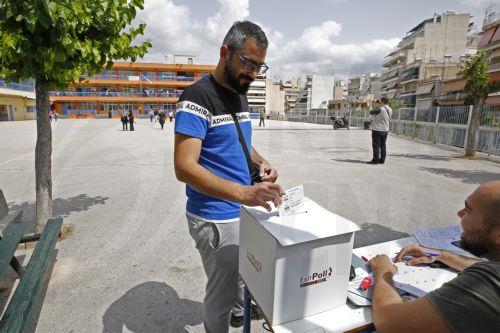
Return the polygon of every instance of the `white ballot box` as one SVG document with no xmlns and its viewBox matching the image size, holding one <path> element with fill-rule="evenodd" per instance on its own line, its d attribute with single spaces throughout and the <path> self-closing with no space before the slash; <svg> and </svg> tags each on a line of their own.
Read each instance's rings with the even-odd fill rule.
<svg viewBox="0 0 500 333">
<path fill-rule="evenodd" d="M 268 321 L 273 325 L 285 323 L 328 310 L 346 303 L 354 235 L 354 231 L 359 230 L 358 226 L 352 222 L 326 210 L 308 198 L 304 198 L 302 210 L 291 215 L 281 216 L 275 211 L 268 213 L 264 208 L 242 206 L 241 211 L 240 230 L 239 271 L 249 290 L 263 311 Z"/>
</svg>

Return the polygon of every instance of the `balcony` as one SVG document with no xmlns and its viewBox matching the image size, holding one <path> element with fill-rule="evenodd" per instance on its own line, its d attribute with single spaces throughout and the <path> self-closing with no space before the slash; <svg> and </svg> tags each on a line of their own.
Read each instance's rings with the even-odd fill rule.
<svg viewBox="0 0 500 333">
<path fill-rule="evenodd" d="M 407 84 L 409 83 L 418 81 L 419 75 L 417 74 L 418 75 L 413 75 L 409 77 L 403 78 L 401 80 L 401 84 Z"/>
<path fill-rule="evenodd" d="M 393 56 L 386 57 L 383 62 L 383 67 L 391 67 L 399 63 L 402 63 L 402 59 L 406 58 L 406 52 L 400 52 Z"/>
<path fill-rule="evenodd" d="M 35 89 L 34 85 L 31 85 L 16 83 L 11 82 L 11 83 L 4 82 L 3 80 L 0 80 L 0 88 L 4 88 L 22 91 L 34 92 L 36 90 Z"/>
<path fill-rule="evenodd" d="M 61 96 L 84 97 L 179 97 L 182 92 L 168 93 L 146 92 L 141 93 L 139 92 L 82 92 L 60 91 L 51 91 L 49 96 Z"/>
<path fill-rule="evenodd" d="M 152 81 L 171 81 L 192 82 L 198 78 L 186 76 L 157 75 L 150 75 L 144 78 L 140 79 L 139 76 L 135 76 L 139 80 L 132 80 L 129 78 L 134 76 L 113 75 L 111 74 L 109 75 L 102 75 L 84 76 L 80 77 L 87 81 L 87 79 L 94 80 L 109 80 L 132 81 L 141 81 L 145 82 Z"/>
</svg>

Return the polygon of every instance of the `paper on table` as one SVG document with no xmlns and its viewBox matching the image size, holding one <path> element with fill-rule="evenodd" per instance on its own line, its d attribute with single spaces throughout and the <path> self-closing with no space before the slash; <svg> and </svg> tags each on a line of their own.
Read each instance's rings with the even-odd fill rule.
<svg viewBox="0 0 500 333">
<path fill-rule="evenodd" d="M 437 249 L 447 250 L 452 252 L 467 253 L 467 252 L 460 248 L 452 244 L 453 241 L 460 241 L 463 230 L 459 224 L 455 226 L 430 228 L 420 229 L 416 229 L 412 230 L 413 234 L 421 246 Z"/>
</svg>

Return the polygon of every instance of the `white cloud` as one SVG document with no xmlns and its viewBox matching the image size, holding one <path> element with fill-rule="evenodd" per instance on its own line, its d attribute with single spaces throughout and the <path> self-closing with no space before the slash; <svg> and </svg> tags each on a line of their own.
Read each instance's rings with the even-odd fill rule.
<svg viewBox="0 0 500 333">
<path fill-rule="evenodd" d="M 397 45 L 399 39 L 377 39 L 359 44 L 339 44 L 334 42 L 335 37 L 339 36 L 343 31 L 342 25 L 336 21 L 330 20 L 317 25 L 305 28 L 300 36 L 294 39 L 288 39 L 285 33 L 257 22 L 264 30 L 270 42 L 268 52 L 267 62 L 271 67 L 270 71 L 272 75 L 296 76 L 314 72 L 325 73 L 335 73 L 343 75 L 354 74 L 360 74 L 366 71 L 380 70 L 384 56 Z M 209 54 L 199 62 L 216 64 L 218 57 L 217 50 L 226 32 L 234 21 L 249 18 L 249 0 L 217 0 L 219 5 L 215 12 L 202 21 L 194 19 L 188 7 L 176 4 L 173 0 L 145 0 L 145 9 L 139 12 L 136 21 L 145 21 L 147 25 L 145 37 L 151 39 L 153 46 L 144 60 L 163 62 L 165 54 L 186 53 L 198 55 L 203 54 Z"/>
<path fill-rule="evenodd" d="M 288 75 L 299 75 L 305 73 L 317 72 L 326 74 L 330 74 L 334 72 L 345 75 L 350 74 L 361 74 L 366 71 L 371 71 L 380 69 L 383 58 L 395 47 L 400 40 L 399 38 L 384 39 L 377 39 L 359 44 L 337 44 L 333 42 L 333 38 L 342 32 L 342 25 L 334 21 L 327 21 L 317 26 L 306 28 L 297 39 L 287 41 L 274 50 L 278 52 L 269 52 L 269 62 L 272 68 L 271 72 L 276 74 L 285 73 Z"/>
<path fill-rule="evenodd" d="M 491 2 L 491 0 L 460 0 L 461 3 L 475 8 L 485 8 L 489 6 Z M 493 3 L 495 2 L 494 0 Z"/>
<path fill-rule="evenodd" d="M 226 33 L 235 21 L 242 20 L 249 16 L 249 0 L 218 0 L 219 4 L 219 9 L 216 14 L 210 17 L 206 20 L 206 26 L 202 29 L 205 34 L 210 40 L 212 42 L 217 43 L 221 42 Z"/>
</svg>

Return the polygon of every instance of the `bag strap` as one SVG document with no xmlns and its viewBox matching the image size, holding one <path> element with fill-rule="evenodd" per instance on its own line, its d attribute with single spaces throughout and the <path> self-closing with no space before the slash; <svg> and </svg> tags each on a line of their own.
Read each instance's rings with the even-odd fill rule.
<svg viewBox="0 0 500 333">
<path fill-rule="evenodd" d="M 244 152 L 248 168 L 249 169 L 249 175 L 253 168 L 253 163 L 249 152 L 239 123 L 236 114 L 233 112 L 231 112 L 231 115 L 234 121 L 238 134 L 240 143 Z"/>
</svg>

